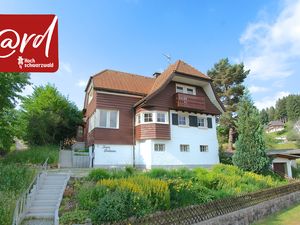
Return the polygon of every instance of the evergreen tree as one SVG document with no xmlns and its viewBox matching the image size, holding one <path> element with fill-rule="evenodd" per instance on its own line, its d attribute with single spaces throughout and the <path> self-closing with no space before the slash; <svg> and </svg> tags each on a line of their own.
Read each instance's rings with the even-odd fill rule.
<svg viewBox="0 0 300 225">
<path fill-rule="evenodd" d="M 269 123 L 269 119 L 267 111 L 264 109 L 263 108 L 260 112 L 260 120 L 263 125 L 265 125 Z"/>
<path fill-rule="evenodd" d="M 233 164 L 246 171 L 250 171 L 258 173 L 262 173 L 268 170 L 270 166 L 270 160 L 265 152 L 266 148 L 264 139 L 263 134 L 263 127 L 260 122 L 259 112 L 254 105 L 248 93 L 246 93 L 238 105 L 238 111 L 237 130 L 239 134 L 238 138 L 236 142 L 236 150 L 233 156 Z"/>
<path fill-rule="evenodd" d="M 274 121 L 275 119 L 275 115 L 276 111 L 274 107 L 272 105 L 271 107 L 267 109 L 269 120 L 270 121 Z"/>
<path fill-rule="evenodd" d="M 287 109 L 286 105 L 287 101 L 287 97 L 283 97 L 283 98 L 277 100 L 276 103 L 275 114 L 275 118 L 278 120 L 286 121 L 287 117 Z"/>
<path fill-rule="evenodd" d="M 213 79 L 213 84 L 216 90 L 217 95 L 225 106 L 226 112 L 221 116 L 220 121 L 220 126 L 224 127 L 227 131 L 228 137 L 228 150 L 233 150 L 233 140 L 235 132 L 235 125 L 237 106 L 238 101 L 239 102 L 240 98 L 243 94 L 245 88 L 243 84 L 245 78 L 246 78 L 250 71 L 244 69 L 244 64 L 230 64 L 228 59 L 226 58 L 221 60 L 215 64 L 213 68 L 207 72 L 208 76 Z"/>
<path fill-rule="evenodd" d="M 299 119 L 300 119 L 300 95 L 290 95 L 287 97 L 286 106 L 288 120 L 295 121 Z"/>
</svg>

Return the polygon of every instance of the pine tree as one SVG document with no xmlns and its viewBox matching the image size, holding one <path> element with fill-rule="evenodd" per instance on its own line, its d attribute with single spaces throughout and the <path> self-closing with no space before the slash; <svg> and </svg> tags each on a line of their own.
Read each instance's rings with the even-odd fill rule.
<svg viewBox="0 0 300 225">
<path fill-rule="evenodd" d="M 242 99 L 238 105 L 238 111 L 237 130 L 239 134 L 238 139 L 236 142 L 236 149 L 235 153 L 233 157 L 233 164 L 246 171 L 250 171 L 258 173 L 262 173 L 268 170 L 270 166 L 270 160 L 266 154 L 265 150 L 266 150 L 265 142 L 263 136 L 263 127 L 260 121 L 259 112 L 254 105 L 248 93 L 245 93 Z"/>
<path fill-rule="evenodd" d="M 237 104 L 244 92 L 245 87 L 244 87 L 243 83 L 250 71 L 245 69 L 243 63 L 237 64 L 230 64 L 228 59 L 225 58 L 216 63 L 212 69 L 207 72 L 207 75 L 213 79 L 213 84 L 216 90 L 217 95 L 221 100 L 225 107 L 226 111 L 227 112 L 223 113 L 220 119 L 220 126 L 227 130 L 228 138 L 228 150 L 232 152 L 233 148 L 234 134 L 236 133 L 235 124 L 235 117 L 237 109 Z"/>
<path fill-rule="evenodd" d="M 266 110 L 264 109 L 263 108 L 260 112 L 260 120 L 263 125 L 264 125 L 268 124 L 269 120 L 268 114 Z"/>
</svg>

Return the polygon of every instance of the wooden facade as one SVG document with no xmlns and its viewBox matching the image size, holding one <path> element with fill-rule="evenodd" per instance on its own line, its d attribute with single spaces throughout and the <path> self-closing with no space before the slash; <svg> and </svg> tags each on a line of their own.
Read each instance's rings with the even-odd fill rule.
<svg viewBox="0 0 300 225">
<path fill-rule="evenodd" d="M 136 140 L 151 139 L 171 140 L 170 133 L 170 125 L 168 124 L 158 124 L 153 123 L 149 124 L 141 124 L 136 126 L 135 130 L 136 136 Z"/>
</svg>

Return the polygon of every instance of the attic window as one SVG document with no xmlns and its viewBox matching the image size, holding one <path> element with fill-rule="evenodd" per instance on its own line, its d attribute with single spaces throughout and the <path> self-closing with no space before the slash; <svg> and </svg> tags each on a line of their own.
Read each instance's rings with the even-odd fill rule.
<svg viewBox="0 0 300 225">
<path fill-rule="evenodd" d="M 88 92 L 88 105 L 90 103 L 93 98 L 94 93 L 93 88 L 93 86 L 91 85 Z"/>
<path fill-rule="evenodd" d="M 196 88 L 194 87 L 180 84 L 176 84 L 176 93 L 182 93 L 192 95 L 196 95 Z"/>
</svg>

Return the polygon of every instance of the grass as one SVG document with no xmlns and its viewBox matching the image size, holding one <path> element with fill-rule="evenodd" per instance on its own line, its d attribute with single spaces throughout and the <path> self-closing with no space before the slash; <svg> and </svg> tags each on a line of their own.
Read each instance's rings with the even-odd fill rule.
<svg viewBox="0 0 300 225">
<path fill-rule="evenodd" d="M 6 164 L 16 163 L 19 164 L 29 164 L 38 165 L 43 164 L 48 157 L 49 157 L 48 164 L 57 164 L 58 162 L 58 146 L 50 145 L 48 146 L 33 146 L 28 149 L 29 150 L 19 151 L 13 151 L 7 154 L 1 161 Z"/>
<path fill-rule="evenodd" d="M 290 141 L 284 142 L 280 142 L 282 141 L 275 139 L 277 138 L 285 136 L 287 136 L 287 132 L 288 133 L 285 129 L 284 131 L 280 131 L 276 132 L 268 133 L 265 134 L 266 140 L 267 145 L 269 149 L 279 150 L 288 149 L 296 149 L 298 148 L 295 142 Z"/>
<path fill-rule="evenodd" d="M 300 209 L 300 205 L 296 205 L 285 210 L 281 211 L 258 222 L 252 225 L 299 225 L 300 223 L 300 212 L 299 214 Z"/>
<path fill-rule="evenodd" d="M 58 161 L 58 146 L 36 146 L 23 151 L 13 151 L 9 153 L 4 157 L 0 158 L 0 225 L 4 225 L 11 224 L 16 202 L 18 198 L 28 187 L 37 173 L 36 165 L 42 165 L 49 156 L 49 164 L 56 165 Z"/>
</svg>

